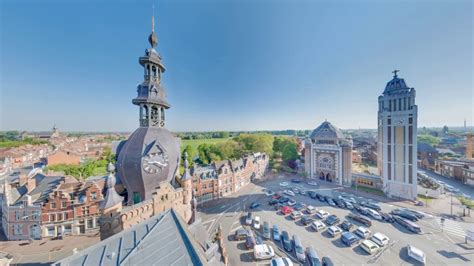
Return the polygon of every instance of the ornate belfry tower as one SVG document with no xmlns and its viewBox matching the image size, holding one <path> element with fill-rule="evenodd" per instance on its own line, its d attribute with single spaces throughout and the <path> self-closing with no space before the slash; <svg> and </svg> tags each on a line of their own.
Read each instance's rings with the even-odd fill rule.
<svg viewBox="0 0 474 266">
<path fill-rule="evenodd" d="M 139 107 L 139 126 L 126 141 L 121 143 L 117 149 L 117 176 L 122 182 L 127 192 L 127 204 L 132 205 L 152 198 L 153 193 L 166 182 L 173 183 L 178 172 L 180 152 L 180 141 L 170 131 L 165 128 L 165 109 L 171 108 L 166 99 L 166 92 L 162 83 L 162 75 L 165 70 L 161 57 L 156 50 L 158 42 L 154 27 L 154 17 L 152 17 L 152 31 L 148 38 L 151 47 L 145 50 L 145 54 L 139 57 L 139 63 L 144 69 L 144 80 L 137 88 L 137 95 L 131 102 Z"/>
<path fill-rule="evenodd" d="M 166 100 L 166 93 L 164 88 L 161 83 L 161 75 L 165 72 L 165 68 L 161 60 L 161 56 L 157 53 L 155 49 L 158 43 L 158 39 L 154 29 L 154 16 L 152 19 L 152 31 L 148 38 L 151 48 L 145 50 L 145 55 L 139 58 L 139 63 L 144 67 L 144 81 L 139 85 L 137 90 L 138 94 L 136 98 L 134 98 L 132 102 L 140 107 L 139 117 L 140 127 L 165 127 L 165 109 L 171 108 L 170 107 Z"/>
</svg>

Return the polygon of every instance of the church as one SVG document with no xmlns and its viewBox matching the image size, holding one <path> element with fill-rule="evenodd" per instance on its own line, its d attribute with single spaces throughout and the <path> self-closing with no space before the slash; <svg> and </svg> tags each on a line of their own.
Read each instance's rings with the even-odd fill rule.
<svg viewBox="0 0 474 266">
<path fill-rule="evenodd" d="M 305 171 L 307 174 L 308 178 L 322 180 L 339 184 L 345 186 L 351 186 L 352 158 L 352 140 L 350 137 L 346 137 L 340 130 L 329 122 L 325 121 L 313 131 L 309 138 L 306 139 L 304 147 Z"/>
</svg>

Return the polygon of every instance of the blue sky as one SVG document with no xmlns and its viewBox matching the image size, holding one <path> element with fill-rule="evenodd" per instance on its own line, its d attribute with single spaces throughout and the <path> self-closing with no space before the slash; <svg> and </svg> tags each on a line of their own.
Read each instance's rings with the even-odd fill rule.
<svg viewBox="0 0 474 266">
<path fill-rule="evenodd" d="M 377 98 L 392 77 L 391 71 L 396 68 L 409 85 L 416 88 L 420 126 L 462 125 L 464 118 L 473 125 L 473 1 L 266 1 L 260 0 L 220 1 L 216 0 L 130 1 L 40 1 L 2 0 L 1 4 L 0 129 L 47 130 L 55 124 L 64 131 L 130 131 L 138 126 L 138 108 L 130 103 L 136 95 L 136 85 L 143 80 L 143 71 L 137 60 L 148 46 L 147 38 L 151 28 L 151 5 L 155 4 L 156 29 L 159 41 L 157 49 L 162 56 L 167 69 L 163 76 L 172 108 L 167 113 L 167 127 L 176 131 L 291 129 L 313 129 L 325 119 L 342 128 L 376 128 Z"/>
</svg>

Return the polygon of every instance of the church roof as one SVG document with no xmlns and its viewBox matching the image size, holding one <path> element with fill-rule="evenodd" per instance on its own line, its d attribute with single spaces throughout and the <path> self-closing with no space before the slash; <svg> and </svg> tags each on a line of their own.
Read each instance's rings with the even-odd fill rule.
<svg viewBox="0 0 474 266">
<path fill-rule="evenodd" d="M 331 138 L 341 139 L 345 138 L 344 134 L 336 127 L 329 122 L 325 121 L 313 131 L 310 137 L 311 139 L 322 138 L 326 139 Z"/>
<path fill-rule="evenodd" d="M 410 89 L 403 78 L 400 78 L 395 74 L 392 80 L 389 81 L 386 85 L 384 92 L 384 94 L 389 94 L 395 92 L 399 92 L 411 90 Z"/>
<path fill-rule="evenodd" d="M 62 260 L 52 264 L 56 266 L 63 265 L 204 265 L 206 262 L 201 248 L 189 231 L 186 225 L 172 208 L 171 209 L 158 215 L 152 217 L 133 226 L 129 229 L 125 230 L 82 251 L 72 255 Z"/>
</svg>

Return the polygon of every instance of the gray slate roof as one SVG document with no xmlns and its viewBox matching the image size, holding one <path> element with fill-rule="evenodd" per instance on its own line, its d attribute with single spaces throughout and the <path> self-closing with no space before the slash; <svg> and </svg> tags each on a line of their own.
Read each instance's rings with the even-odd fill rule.
<svg viewBox="0 0 474 266">
<path fill-rule="evenodd" d="M 157 265 L 202 265 L 205 263 L 199 246 L 192 237 L 185 225 L 175 212 L 171 209 L 144 221 L 127 230 L 121 232 L 82 251 L 55 263 L 52 265 Z"/>
<path fill-rule="evenodd" d="M 345 138 L 344 134 L 336 127 L 329 122 L 325 121 L 313 131 L 310 137 L 310 138 L 314 140 L 316 138 L 326 138 L 324 139 L 332 138 L 336 138 L 341 139 Z"/>
<path fill-rule="evenodd" d="M 39 203 L 45 201 L 49 196 L 55 188 L 56 189 L 60 184 L 61 180 L 65 177 L 59 176 L 46 176 L 42 174 L 37 174 L 32 178 L 36 178 L 37 185 L 30 193 L 26 193 L 22 194 L 20 198 L 14 204 L 19 204 L 26 199 L 27 194 L 30 195 L 33 203 Z"/>
</svg>

